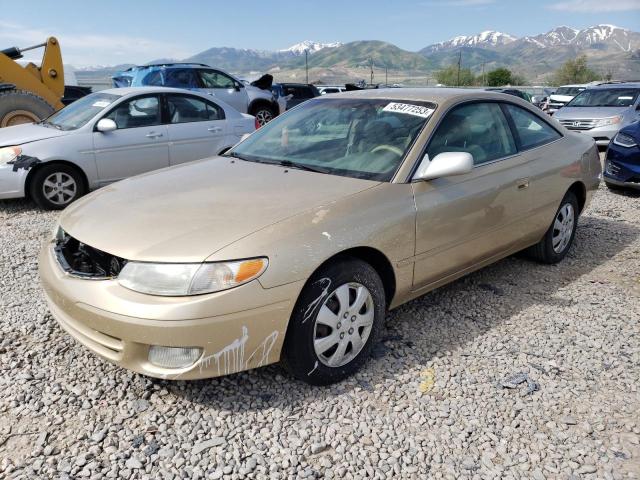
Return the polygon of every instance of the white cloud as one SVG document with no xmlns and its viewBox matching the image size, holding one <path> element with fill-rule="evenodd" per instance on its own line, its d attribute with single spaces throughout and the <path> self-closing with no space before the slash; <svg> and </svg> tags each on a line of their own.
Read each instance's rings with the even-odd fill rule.
<svg viewBox="0 0 640 480">
<path fill-rule="evenodd" d="M 609 2 L 601 0 L 569 0 L 553 4 L 548 7 L 549 9 L 562 11 L 579 12 L 591 13 L 625 11 L 640 10 L 640 0 L 613 0 Z"/>
<path fill-rule="evenodd" d="M 0 45 L 25 47 L 44 42 L 48 36 L 54 35 L 59 39 L 65 64 L 72 64 L 78 66 L 101 64 L 110 65 L 122 63 L 142 63 L 159 58 L 184 58 L 193 54 L 170 42 L 160 41 L 142 37 L 136 37 L 123 35 L 83 34 L 48 31 L 28 28 L 17 24 L 0 21 Z M 38 62 L 41 58 L 42 51 L 35 53 L 27 52 L 25 59 Z"/>
</svg>

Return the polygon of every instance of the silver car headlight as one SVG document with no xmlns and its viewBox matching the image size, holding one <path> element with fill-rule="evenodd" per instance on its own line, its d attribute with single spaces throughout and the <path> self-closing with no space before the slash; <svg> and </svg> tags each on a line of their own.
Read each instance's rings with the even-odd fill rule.
<svg viewBox="0 0 640 480">
<path fill-rule="evenodd" d="M 185 296 L 196 295 L 221 291 L 247 283 L 259 277 L 266 269 L 268 265 L 268 259 L 263 257 L 236 261 L 180 264 L 166 263 L 127 262 L 119 274 L 118 279 L 119 284 L 131 290 L 146 294 L 164 296 Z"/>
<path fill-rule="evenodd" d="M 11 146 L 13 147 L 8 147 L 0 148 L 0 164 L 6 164 L 15 160 L 22 152 L 22 148 L 15 146 Z"/>
<path fill-rule="evenodd" d="M 616 115 L 618 116 L 604 118 L 596 120 L 595 125 L 596 128 L 605 126 L 614 125 L 618 124 L 622 122 L 623 116 L 621 115 Z"/>
</svg>

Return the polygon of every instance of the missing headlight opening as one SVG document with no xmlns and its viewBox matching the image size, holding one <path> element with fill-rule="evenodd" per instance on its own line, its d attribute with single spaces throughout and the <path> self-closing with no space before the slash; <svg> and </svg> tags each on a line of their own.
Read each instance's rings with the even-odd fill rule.
<svg viewBox="0 0 640 480">
<path fill-rule="evenodd" d="M 17 172 L 21 168 L 25 170 L 28 170 L 37 164 L 42 162 L 38 158 L 25 155 L 20 155 L 14 160 L 7 163 L 13 166 L 12 171 Z"/>
<path fill-rule="evenodd" d="M 64 233 L 62 239 L 58 240 L 54 248 L 57 259 L 61 266 L 67 273 L 85 278 L 104 279 L 117 277 L 127 260 L 121 258 L 102 251 L 80 242 L 66 233 Z"/>
</svg>

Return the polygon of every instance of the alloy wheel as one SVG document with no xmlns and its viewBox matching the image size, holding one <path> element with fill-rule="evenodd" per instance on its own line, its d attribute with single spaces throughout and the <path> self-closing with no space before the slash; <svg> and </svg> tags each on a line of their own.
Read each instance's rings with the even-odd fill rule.
<svg viewBox="0 0 640 480">
<path fill-rule="evenodd" d="M 267 109 L 263 109 L 258 111 L 255 116 L 259 124 L 262 126 L 269 122 L 270 121 L 274 118 L 272 112 Z"/>
<path fill-rule="evenodd" d="M 570 242 L 573 234 L 575 219 L 574 207 L 569 203 L 565 203 L 560 209 L 557 214 L 554 222 L 552 238 L 552 245 L 555 252 L 559 254 L 566 249 Z"/>
<path fill-rule="evenodd" d="M 352 282 L 342 285 L 329 294 L 320 308 L 315 321 L 314 334 L 314 349 L 319 361 L 325 365 L 334 368 L 343 366 L 352 361 L 363 349 L 370 335 L 374 321 L 374 305 L 373 298 L 366 286 L 356 282 Z"/>
<path fill-rule="evenodd" d="M 55 172 L 45 178 L 42 188 L 43 193 L 46 199 L 56 205 L 64 205 L 70 202 L 77 194 L 77 184 L 73 177 L 66 173 L 62 172 Z"/>
</svg>

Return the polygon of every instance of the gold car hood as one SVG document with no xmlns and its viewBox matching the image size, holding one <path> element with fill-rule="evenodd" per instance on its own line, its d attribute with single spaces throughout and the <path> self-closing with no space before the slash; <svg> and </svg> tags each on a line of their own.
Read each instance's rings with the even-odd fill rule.
<svg viewBox="0 0 640 480">
<path fill-rule="evenodd" d="M 218 250 L 256 231 L 305 211 L 376 186 L 379 182 L 311 172 L 220 157 L 215 157 L 146 174 L 119 182 L 100 189 L 68 207 L 60 217 L 60 226 L 73 237 L 90 246 L 129 260 L 175 262 L 200 262 Z M 260 255 L 266 253 L 255 251 L 246 255 Z"/>
</svg>

